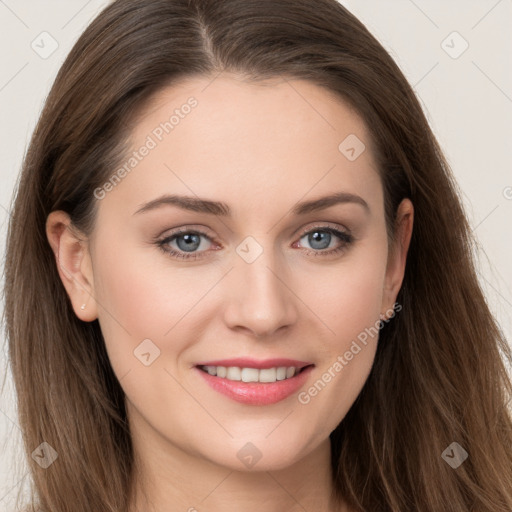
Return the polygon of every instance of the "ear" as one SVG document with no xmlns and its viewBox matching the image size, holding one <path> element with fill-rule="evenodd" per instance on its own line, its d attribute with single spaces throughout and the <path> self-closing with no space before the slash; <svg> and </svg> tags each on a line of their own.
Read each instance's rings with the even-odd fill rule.
<svg viewBox="0 0 512 512">
<path fill-rule="evenodd" d="M 398 208 L 395 220 L 395 236 L 388 252 L 388 261 L 386 269 L 385 283 L 383 293 L 382 310 L 381 315 L 383 319 L 389 317 L 389 311 L 393 311 L 393 307 L 404 278 L 407 254 L 409 247 L 412 234 L 414 214 L 414 208 L 412 202 L 408 199 L 403 199 Z"/>
<path fill-rule="evenodd" d="M 72 225 L 69 215 L 62 211 L 54 211 L 48 216 L 46 224 L 46 232 L 48 240 L 55 255 L 58 272 L 70 299 L 76 315 L 79 319 L 88 322 L 95 320 L 98 316 L 94 292 L 92 265 L 87 241 L 82 239 Z"/>
</svg>

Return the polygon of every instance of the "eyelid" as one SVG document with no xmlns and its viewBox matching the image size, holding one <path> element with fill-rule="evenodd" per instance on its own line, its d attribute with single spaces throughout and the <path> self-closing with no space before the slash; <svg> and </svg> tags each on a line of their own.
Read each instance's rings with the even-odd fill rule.
<svg viewBox="0 0 512 512">
<path fill-rule="evenodd" d="M 321 222 L 315 223 L 311 226 L 309 226 L 300 231 L 298 236 L 301 238 L 305 235 L 316 229 L 325 229 L 329 228 L 336 231 L 340 231 L 345 234 L 350 236 L 355 239 L 350 230 L 345 226 L 328 222 Z M 296 236 L 298 235 L 293 235 Z"/>
<path fill-rule="evenodd" d="M 155 240 L 159 239 L 166 238 L 177 235 L 183 233 L 196 232 L 212 238 L 216 238 L 212 231 L 208 228 L 202 225 L 186 225 L 176 228 L 172 228 L 171 230 L 167 229 L 162 232 L 158 235 L 154 237 Z M 164 234 L 170 231 L 168 235 Z"/>
<path fill-rule="evenodd" d="M 160 234 L 154 237 L 153 242 L 162 241 L 168 239 L 183 233 L 189 233 L 193 232 L 208 238 L 212 241 L 216 241 L 216 236 L 210 233 L 214 233 L 203 225 L 186 225 L 174 229 L 170 234 L 166 235 L 164 234 L 167 230 Z M 293 238 L 297 236 L 301 238 L 312 230 L 319 229 L 331 228 L 335 230 L 341 231 L 347 235 L 350 235 L 354 240 L 355 238 L 350 229 L 345 226 L 329 222 L 318 222 L 296 231 L 292 234 Z"/>
</svg>

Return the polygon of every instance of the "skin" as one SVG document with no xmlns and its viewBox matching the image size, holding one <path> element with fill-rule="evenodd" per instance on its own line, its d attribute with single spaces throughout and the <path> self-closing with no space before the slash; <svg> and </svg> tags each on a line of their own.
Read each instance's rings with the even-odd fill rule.
<svg viewBox="0 0 512 512">
<path fill-rule="evenodd" d="M 404 199 L 397 212 L 395 242 L 389 246 L 385 223 L 383 189 L 373 157 L 371 140 L 363 121 L 349 106 L 320 87 L 299 79 L 251 84 L 234 75 L 224 74 L 216 78 L 193 77 L 158 92 L 136 122 L 131 139 L 133 150 L 139 148 L 153 130 L 192 95 L 199 103 L 117 186 L 98 202 L 98 220 L 91 238 L 83 239 L 70 227 L 68 214 L 52 211 L 47 220 L 47 236 L 56 257 L 60 276 L 77 315 L 84 322 L 99 320 L 113 369 L 125 391 L 136 456 L 142 476 L 137 485 L 136 509 L 150 509 L 141 492 L 143 481 L 155 511 L 261 511 L 348 511 L 347 506 L 331 503 L 330 434 L 343 419 L 363 387 L 373 363 L 378 339 L 375 335 L 307 405 L 299 402 L 297 393 L 273 405 L 257 406 L 238 403 L 209 388 L 192 367 L 200 361 L 243 356 L 259 359 L 286 357 L 312 362 L 315 367 L 300 391 L 308 390 L 349 348 L 358 335 L 392 310 L 402 282 L 413 222 L 413 205 Z M 233 212 L 232 218 L 183 210 L 170 204 L 135 216 L 137 208 L 165 193 L 191 195 L 227 203 Z M 200 258 L 186 261 L 163 253 L 152 240 L 165 238 L 180 226 L 207 232 L 199 248 L 193 248 Z M 295 203 L 327 196 L 336 190 L 356 194 L 367 202 L 369 210 L 356 203 L 340 204 L 299 216 L 289 213 Z M 349 246 L 332 234 L 327 250 L 307 234 L 320 225 L 351 232 L 355 239 Z M 349 161 L 337 147 L 350 134 L 355 134 L 367 147 L 355 161 Z M 157 346 L 161 355 L 148 367 L 134 357 L 134 350 L 146 338 Z M 248 235 L 255 239 L 264 252 L 249 264 L 235 250 Z M 236 454 L 249 441 L 263 454 L 252 468 L 245 467 Z M 185 253 L 183 239 L 167 243 L 175 250 Z M 342 252 L 325 256 L 320 253 L 342 246 Z"/>
</svg>

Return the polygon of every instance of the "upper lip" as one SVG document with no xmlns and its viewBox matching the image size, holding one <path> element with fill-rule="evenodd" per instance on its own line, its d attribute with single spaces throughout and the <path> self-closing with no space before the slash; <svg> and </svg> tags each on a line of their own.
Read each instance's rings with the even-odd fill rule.
<svg viewBox="0 0 512 512">
<path fill-rule="evenodd" d="M 301 369 L 314 363 L 285 358 L 277 358 L 261 360 L 258 360 L 250 358 L 234 358 L 232 359 L 227 359 L 207 361 L 199 363 L 195 366 L 212 366 L 235 367 L 246 368 L 265 369 L 277 367 L 293 367 Z"/>
</svg>

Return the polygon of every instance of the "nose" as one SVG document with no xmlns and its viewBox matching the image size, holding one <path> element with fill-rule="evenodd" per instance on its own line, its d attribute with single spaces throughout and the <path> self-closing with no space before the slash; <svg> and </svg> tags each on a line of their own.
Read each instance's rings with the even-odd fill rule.
<svg viewBox="0 0 512 512">
<path fill-rule="evenodd" d="M 226 325 L 230 328 L 241 332 L 245 331 L 255 338 L 270 337 L 277 331 L 295 323 L 298 317 L 298 300 L 288 285 L 289 278 L 285 270 L 286 266 L 275 258 L 271 250 L 265 250 L 253 263 L 248 263 L 238 256 L 234 267 L 230 272 L 225 286 L 229 290 L 227 294 L 228 298 L 224 311 L 224 318 Z"/>
</svg>

